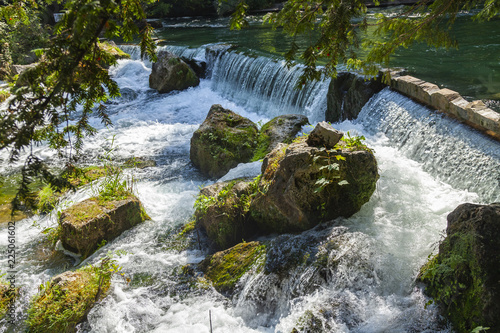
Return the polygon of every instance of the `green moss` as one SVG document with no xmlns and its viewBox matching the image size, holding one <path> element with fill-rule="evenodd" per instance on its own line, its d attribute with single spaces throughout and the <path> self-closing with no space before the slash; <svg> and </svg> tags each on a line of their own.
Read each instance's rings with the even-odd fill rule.
<svg viewBox="0 0 500 333">
<path fill-rule="evenodd" d="M 254 155 L 251 160 L 252 161 L 258 161 L 264 158 L 269 152 L 269 147 L 271 143 L 271 138 L 267 135 L 261 132 L 258 137 L 257 142 L 257 144 Z"/>
<path fill-rule="evenodd" d="M 70 207 L 65 211 L 66 221 L 73 225 L 81 225 L 85 223 L 90 219 L 94 218 L 104 213 L 103 208 L 98 200 L 94 198 L 91 200 L 87 200 L 86 205 L 75 205 Z"/>
<path fill-rule="evenodd" d="M 174 230 L 166 235 L 164 239 L 161 239 L 161 241 L 164 245 L 163 249 L 167 251 L 182 251 L 186 250 L 195 244 L 196 240 L 195 236 L 196 224 L 195 220 L 189 222 L 185 225 L 179 228 Z"/>
<path fill-rule="evenodd" d="M 484 301 L 481 299 L 488 296 L 484 288 L 485 283 L 483 274 L 475 256 L 475 235 L 468 233 L 458 233 L 446 238 L 440 246 L 440 253 L 430 259 L 421 269 L 418 279 L 426 284 L 425 292 L 437 302 L 446 313 L 457 332 L 469 332 L 476 327 L 485 324 L 481 321 Z"/>
<path fill-rule="evenodd" d="M 94 304 L 104 298 L 110 286 L 112 275 L 119 269 L 113 261 L 108 258 L 102 260 L 100 266 L 88 266 L 71 273 L 65 283 L 55 283 L 50 281 L 45 284 L 40 286 L 40 292 L 35 296 L 30 305 L 27 322 L 30 327 L 30 332 L 73 332 L 76 325 L 84 319 Z"/>
<path fill-rule="evenodd" d="M 115 45 L 113 45 L 106 41 L 102 42 L 99 42 L 99 47 L 106 52 L 113 56 L 117 59 L 129 59 L 132 57 L 131 56 L 123 51 L 118 47 Z"/>
<path fill-rule="evenodd" d="M 225 293 L 231 291 L 242 276 L 251 269 L 259 270 L 263 270 L 264 261 L 266 250 L 266 246 L 258 242 L 250 242 L 248 243 L 241 243 L 227 250 L 214 254 L 203 261 L 200 265 L 201 269 L 205 272 L 206 277 L 210 280 L 218 291 Z"/>
<path fill-rule="evenodd" d="M 176 57 L 172 57 L 168 59 L 168 64 L 172 66 L 178 65 L 180 62 L 180 60 Z"/>
</svg>

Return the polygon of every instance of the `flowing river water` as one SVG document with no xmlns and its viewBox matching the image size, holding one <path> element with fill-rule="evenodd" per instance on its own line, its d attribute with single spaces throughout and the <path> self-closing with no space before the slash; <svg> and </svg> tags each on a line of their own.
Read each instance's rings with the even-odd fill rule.
<svg viewBox="0 0 500 333">
<path fill-rule="evenodd" d="M 122 253 L 116 259 L 131 283 L 115 276 L 109 295 L 89 312 L 87 321 L 78 327 L 81 332 L 210 332 L 209 310 L 213 332 L 291 332 L 305 316 L 314 315 L 320 327 L 332 332 L 453 332 L 439 315 L 434 305 L 425 305 L 429 301 L 415 281 L 419 269 L 436 248 L 446 226 L 446 215 L 463 202 L 488 203 L 500 201 L 500 152 L 498 143 L 387 89 L 374 96 L 364 108 L 356 121 L 332 124 L 338 129 L 365 136 L 367 145 L 374 149 L 380 175 L 375 193 L 359 212 L 350 218 L 337 220 L 299 235 L 282 236 L 276 240 L 275 252 L 326 239 L 342 240 L 342 249 L 330 249 L 329 257 L 334 257 L 336 264 L 326 280 L 320 280 L 309 270 L 292 271 L 281 281 L 276 276 L 250 273 L 243 277 L 237 294 L 229 300 L 208 286 L 187 289 L 180 274 L 182 265 L 200 262 L 207 253 L 203 248 L 180 251 L 167 246 L 172 230 L 190 221 L 199 187 L 213 182 L 200 174 L 189 162 L 189 145 L 192 134 L 204 120 L 212 104 L 219 104 L 262 124 L 279 114 L 298 113 L 308 116 L 312 125 L 323 120 L 329 81 L 311 83 L 301 91 L 292 90 L 300 73 L 296 68 L 286 69 L 281 62 L 262 56 L 250 56 L 232 51 L 210 59 L 205 58 L 205 47 L 168 47 L 173 53 L 207 61 L 213 76 L 201 80 L 200 86 L 180 92 L 158 94 L 147 86 L 152 64 L 139 59 L 137 47 L 123 46 L 134 57 L 130 60 L 120 60 L 110 71 L 122 90 L 122 97 L 108 104 L 114 127 L 104 128 L 96 118 L 91 121 L 100 131 L 86 142 L 84 158 L 90 163 L 99 161 L 114 137 L 117 158 L 142 157 L 155 160 L 158 166 L 131 171 L 136 181 L 136 192 L 152 219 L 124 233 L 89 257 L 81 264 L 95 264 L 110 251 Z M 41 230 L 57 226 L 57 212 L 46 216 L 34 216 L 16 223 L 17 267 L 16 282 L 22 289 L 16 304 L 17 325 L 12 326 L 0 320 L 0 332 L 22 332 L 30 299 L 38 292 L 38 286 L 57 274 L 72 268 L 73 261 L 46 245 Z M 67 195 L 56 211 L 90 197 L 89 187 Z M 232 169 L 231 175 L 257 175 L 260 169 L 259 162 Z M 50 160 L 52 155 L 45 146 L 35 148 L 38 154 Z M 17 166 L 8 166 L 2 151 L 1 172 L 6 173 Z M 3 226 L 0 235 L 0 247 L 7 248 L 6 230 Z M 7 270 L 7 257 L 0 257 L 2 272 Z"/>
</svg>

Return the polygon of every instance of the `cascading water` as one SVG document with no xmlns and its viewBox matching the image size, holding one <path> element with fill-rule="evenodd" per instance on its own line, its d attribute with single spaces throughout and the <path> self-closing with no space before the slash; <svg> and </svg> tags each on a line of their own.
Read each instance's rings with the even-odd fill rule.
<svg viewBox="0 0 500 333">
<path fill-rule="evenodd" d="M 464 189 L 478 193 L 485 202 L 500 202 L 500 150 L 497 142 L 472 129 L 461 124 L 442 114 L 431 112 L 426 108 L 401 95 L 386 88 L 369 102 L 359 116 L 357 122 L 363 124 L 365 129 L 373 133 L 382 132 L 401 151 L 410 158 L 422 163 L 424 170 L 434 175 L 443 181 L 457 188 Z"/>
<path fill-rule="evenodd" d="M 393 92 L 383 90 L 366 105 L 357 121 L 335 124 L 336 128 L 365 135 L 378 160 L 380 177 L 374 197 L 349 219 L 339 219 L 298 235 L 283 235 L 270 241 L 275 260 L 268 262 L 270 274 L 248 274 L 242 278 L 233 299 L 227 299 L 202 282 L 187 286 L 180 272 L 184 265 L 201 261 L 207 253 L 198 249 L 179 251 L 168 245 L 172 230 L 190 220 L 199 186 L 210 183 L 189 163 L 189 140 L 212 106 L 217 103 L 255 121 L 265 121 L 276 115 L 295 112 L 307 115 L 312 123 L 322 120 L 328 82 L 314 83 L 300 91 L 293 90 L 299 72 L 269 59 L 228 52 L 215 59 L 212 79 L 202 79 L 200 86 L 183 91 L 161 95 L 148 88 L 149 63 L 138 60 L 137 51 L 131 60 L 122 60 L 110 71 L 126 95 L 108 104 L 114 127 L 104 129 L 95 118 L 91 123 L 100 130 L 96 136 L 86 141 L 85 151 L 88 162 L 95 162 L 112 136 L 117 147 L 116 153 L 120 159 L 138 156 L 156 160 L 158 166 L 134 171 L 138 196 L 152 219 L 124 233 L 89 257 L 81 264 L 95 264 L 108 252 L 120 251 L 117 261 L 132 281 L 128 284 L 120 277 L 115 278 L 109 295 L 89 313 L 87 321 L 79 326 L 80 332 L 209 332 L 211 311 L 214 332 L 289 332 L 313 324 L 321 331 L 344 332 L 451 332 L 440 318 L 434 306 L 425 306 L 428 300 L 414 283 L 419 268 L 436 246 L 446 225 L 446 215 L 462 202 L 488 202 L 499 198 L 498 175 L 500 158 L 493 142 L 437 115 Z M 38 286 L 57 274 L 71 268 L 72 261 L 43 242 L 42 229 L 57 226 L 57 211 L 90 195 L 89 189 L 85 188 L 67 196 L 53 214 L 26 219 L 16 224 L 18 257 L 16 283 L 23 288 L 16 303 L 17 325 L 11 326 L 1 319 L 0 332 L 23 332 L 29 301 L 38 291 Z M 295 268 L 285 272 L 272 268 L 286 265 L 287 260 L 307 254 L 324 258 L 322 270 Z M 191 49 L 168 47 L 175 52 L 204 61 L 205 48 Z M 246 173 L 259 169 L 258 163 L 238 169 Z M 7 236 L 2 225 L 0 246 L 7 247 Z M 43 146 L 38 149 L 42 156 L 50 156 L 47 147 Z M 0 263 L 3 273 L 8 259 L 2 256 Z M 123 47 L 130 54 L 138 48 Z M 2 171 L 9 167 L 2 160 Z"/>
</svg>

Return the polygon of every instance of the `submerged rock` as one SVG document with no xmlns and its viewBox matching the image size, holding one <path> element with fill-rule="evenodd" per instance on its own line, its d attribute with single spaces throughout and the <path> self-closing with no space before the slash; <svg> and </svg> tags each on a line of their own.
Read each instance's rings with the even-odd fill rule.
<svg viewBox="0 0 500 333">
<path fill-rule="evenodd" d="M 278 143 L 291 143 L 303 126 L 309 123 L 309 119 L 304 115 L 292 114 L 281 115 L 274 118 L 270 121 L 263 125 L 260 131 L 258 141 L 258 147 L 252 160 L 259 160 L 263 158 L 276 147 Z"/>
<path fill-rule="evenodd" d="M 489 205 L 462 204 L 448 215 L 447 235 L 439 247 L 439 253 L 422 267 L 418 279 L 426 284 L 425 292 L 436 300 L 451 322 L 457 332 L 470 332 L 478 326 L 489 327 L 492 332 L 498 332 L 500 328 L 500 271 L 500 202 Z"/>
<path fill-rule="evenodd" d="M 191 139 L 190 154 L 191 160 L 195 166 L 199 168 L 202 173 L 212 178 L 219 178 L 225 174 L 232 168 L 243 162 L 249 162 L 254 154 L 254 150 L 257 144 L 257 136 L 258 130 L 255 124 L 248 119 L 239 115 L 228 109 L 224 109 L 221 105 L 215 104 L 211 108 L 205 120 L 202 124 L 199 129 L 195 131 Z"/>
<path fill-rule="evenodd" d="M 149 159 L 142 157 L 131 157 L 124 162 L 124 166 L 128 168 L 133 168 L 144 169 L 150 167 L 154 167 L 157 165 L 155 160 Z"/>
<path fill-rule="evenodd" d="M 161 93 L 166 93 L 175 90 L 182 90 L 199 85 L 200 80 L 196 75 L 192 68 L 179 58 L 167 51 L 160 51 L 158 54 L 158 61 L 152 65 L 152 72 L 149 77 L 149 81 L 150 87 Z"/>
<path fill-rule="evenodd" d="M 224 251 L 218 252 L 204 259 L 199 265 L 200 270 L 205 273 L 206 278 L 212 282 L 215 289 L 224 294 L 232 294 L 236 285 L 241 277 L 250 270 L 258 271 L 262 270 L 263 264 L 263 258 L 265 258 L 265 245 L 258 242 L 250 242 L 248 243 L 241 243 Z"/>
<path fill-rule="evenodd" d="M 61 229 L 60 238 L 63 246 L 69 250 L 82 255 L 85 257 L 89 255 L 99 247 L 103 241 L 109 241 L 117 237 L 123 232 L 144 221 L 147 217 L 139 200 L 134 196 L 129 196 L 127 199 L 120 200 L 101 202 L 96 198 L 91 198 L 81 202 L 69 208 L 62 212 L 59 223 Z"/>
</svg>

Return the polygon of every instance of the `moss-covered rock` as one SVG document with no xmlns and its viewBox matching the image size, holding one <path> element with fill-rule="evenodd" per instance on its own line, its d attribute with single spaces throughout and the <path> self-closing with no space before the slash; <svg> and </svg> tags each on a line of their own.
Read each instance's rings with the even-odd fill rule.
<svg viewBox="0 0 500 333">
<path fill-rule="evenodd" d="M 218 178 L 224 175 L 232 168 L 243 162 L 249 162 L 254 154 L 254 150 L 257 144 L 257 138 L 258 130 L 256 126 L 252 121 L 216 104 L 212 106 L 205 120 L 202 124 L 199 129 L 195 131 L 191 139 L 190 156 L 191 160 L 195 166 L 199 168 L 202 173 L 212 178 Z"/>
<path fill-rule="evenodd" d="M 145 158 L 141 157 L 133 157 L 128 159 L 127 159 L 124 164 L 125 167 L 129 168 L 133 168 L 144 169 L 150 167 L 154 167 L 157 165 L 155 160 Z"/>
<path fill-rule="evenodd" d="M 418 279 L 426 284 L 425 292 L 437 301 L 457 332 L 469 332 L 478 326 L 489 327 L 493 333 L 500 330 L 500 273 L 500 202 L 489 205 L 464 204 L 457 207 L 448 217 L 447 236 L 439 246 L 439 253 L 422 267 Z"/>
<path fill-rule="evenodd" d="M 104 41 L 98 43 L 98 47 L 103 51 L 104 51 L 110 55 L 112 55 L 116 60 L 121 59 L 130 59 L 131 57 L 130 55 L 123 51 L 112 41 Z"/>
<path fill-rule="evenodd" d="M 156 90 L 161 93 L 167 93 L 176 90 L 182 90 L 199 85 L 200 80 L 190 66 L 188 65 L 178 57 L 167 51 L 160 51 L 158 54 L 158 61 L 152 65 L 152 72 L 149 77 L 149 83 L 151 88 Z"/>
<path fill-rule="evenodd" d="M 204 272 L 206 277 L 212 282 L 215 289 L 224 294 L 231 294 L 240 278 L 251 269 L 256 270 L 262 270 L 265 257 L 266 247 L 262 243 L 256 242 L 249 242 L 247 243 L 241 243 L 224 251 L 218 252 L 208 257 L 199 264 L 199 268 Z"/>
<path fill-rule="evenodd" d="M 125 231 L 142 222 L 148 218 L 144 211 L 140 202 L 135 196 L 130 195 L 126 198 L 121 200 L 102 201 L 97 198 L 91 198 L 81 202 L 69 208 L 62 212 L 59 222 L 60 228 L 60 238 L 64 247 L 69 250 L 74 252 L 79 253 L 85 257 L 89 255 L 94 251 L 102 244 L 115 238 Z"/>
<path fill-rule="evenodd" d="M 294 114 L 290 114 L 286 115 L 282 115 L 274 118 L 270 121 L 263 125 L 259 133 L 258 142 L 255 154 L 252 160 L 256 161 L 261 159 L 276 147 L 278 143 L 291 143 L 292 141 L 303 126 L 309 123 L 308 119 L 306 116 Z"/>
<path fill-rule="evenodd" d="M 264 194 L 259 195 L 251 202 L 250 213 L 261 229 L 270 232 L 293 232 L 306 230 L 321 222 L 333 219 L 341 216 L 348 217 L 359 211 L 362 205 L 368 201 L 375 189 L 378 178 L 377 162 L 373 154 L 367 147 L 343 144 L 329 150 L 322 148 L 309 146 L 303 139 L 288 146 L 279 145 L 264 159 L 262 170 L 263 174 L 260 185 Z"/>
<path fill-rule="evenodd" d="M 88 313 L 97 302 L 104 298 L 109 288 L 112 275 L 115 268 L 112 262 L 107 259 L 103 259 L 100 266 L 88 266 L 76 271 L 69 271 L 56 276 L 50 281 L 44 285 L 38 295 L 32 300 L 28 313 L 28 318 L 27 322 L 30 328 L 29 331 L 34 333 L 59 332 L 63 333 L 76 332 L 75 326 L 84 320 Z"/>
<path fill-rule="evenodd" d="M 248 212 L 252 198 L 255 194 L 257 189 L 255 181 L 238 181 L 234 181 L 217 183 L 202 189 L 195 204 L 195 216 L 197 223 L 206 231 L 209 238 L 221 249 L 226 249 L 254 235 L 256 231 L 256 227 L 252 220 L 249 219 Z"/>
</svg>

